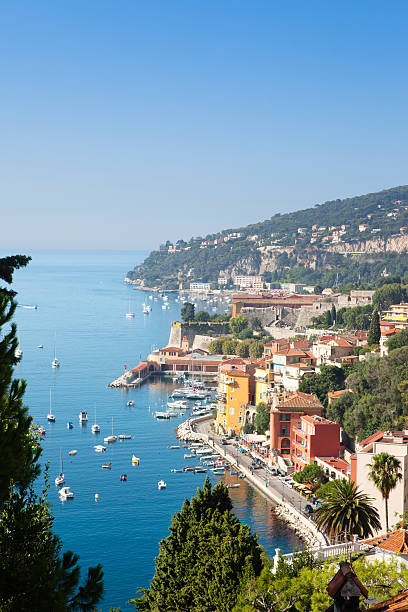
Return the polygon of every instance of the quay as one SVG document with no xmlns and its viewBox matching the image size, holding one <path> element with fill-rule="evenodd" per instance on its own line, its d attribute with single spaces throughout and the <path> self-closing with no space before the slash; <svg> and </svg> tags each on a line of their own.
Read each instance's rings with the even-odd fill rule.
<svg viewBox="0 0 408 612">
<path fill-rule="evenodd" d="M 209 445 L 228 461 L 235 468 L 245 475 L 246 479 L 264 496 L 276 504 L 276 514 L 290 526 L 305 542 L 310 547 L 320 547 L 329 545 L 328 539 L 304 513 L 305 507 L 309 502 L 293 489 L 288 489 L 277 477 L 270 474 L 263 468 L 252 470 L 250 466 L 253 457 L 241 453 L 229 443 L 225 445 L 221 445 L 221 437 L 210 431 L 209 426 L 212 416 L 203 416 L 195 418 L 191 418 L 179 425 L 177 429 L 177 436 L 181 439 L 187 441 L 202 441 Z"/>
</svg>

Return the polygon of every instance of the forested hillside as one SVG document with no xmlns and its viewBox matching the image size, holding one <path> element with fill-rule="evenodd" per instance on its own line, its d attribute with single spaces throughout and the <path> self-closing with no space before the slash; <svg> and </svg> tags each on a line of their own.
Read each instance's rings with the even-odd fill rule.
<svg viewBox="0 0 408 612">
<path fill-rule="evenodd" d="M 266 282 L 287 281 L 333 285 L 336 278 L 341 285 L 348 283 L 368 285 L 373 283 L 384 270 L 388 273 L 403 276 L 408 272 L 408 186 L 401 186 L 379 192 L 342 200 L 329 201 L 308 209 L 282 215 L 278 214 L 267 220 L 246 227 L 226 230 L 210 236 L 192 238 L 187 242 L 181 239 L 175 244 L 168 242 L 157 251 L 153 251 L 142 264 L 127 274 L 129 278 L 149 287 L 177 288 L 181 281 L 185 287 L 192 281 L 217 283 L 220 275 L 231 287 L 234 274 L 244 274 L 261 273 Z"/>
</svg>

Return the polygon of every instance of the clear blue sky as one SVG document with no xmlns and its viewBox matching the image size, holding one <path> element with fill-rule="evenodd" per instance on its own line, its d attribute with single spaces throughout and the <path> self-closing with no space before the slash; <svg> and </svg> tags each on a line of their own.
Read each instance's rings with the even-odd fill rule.
<svg viewBox="0 0 408 612">
<path fill-rule="evenodd" d="M 0 4 L 0 190 L 2 247 L 17 250 L 41 248 L 151 249 L 167 238 L 173 240 L 242 225 L 334 198 L 350 196 L 407 183 L 408 90 L 408 5 L 407 1 L 283 0 L 97 0 L 19 1 Z"/>
</svg>

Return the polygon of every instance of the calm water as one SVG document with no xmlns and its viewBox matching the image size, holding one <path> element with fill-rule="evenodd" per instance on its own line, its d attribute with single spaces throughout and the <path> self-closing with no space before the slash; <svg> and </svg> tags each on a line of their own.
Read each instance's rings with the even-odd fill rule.
<svg viewBox="0 0 408 612">
<path fill-rule="evenodd" d="M 180 509 L 185 497 L 191 497 L 204 480 L 204 474 L 171 474 L 171 467 L 183 467 L 185 449 L 169 450 L 169 446 L 175 443 L 175 429 L 180 418 L 165 422 L 155 421 L 153 411 L 159 409 L 173 385 L 160 382 L 145 385 L 139 390 L 125 391 L 107 388 L 108 383 L 122 373 L 124 365 L 132 367 L 156 345 L 165 345 L 168 339 L 170 322 L 179 317 L 180 304 L 170 297 L 170 310 L 162 310 L 161 301 L 153 302 L 151 315 L 142 315 L 142 302 L 149 297 L 123 284 L 125 273 L 144 258 L 142 252 L 36 252 L 28 269 L 16 271 L 14 284 L 20 305 L 39 305 L 37 311 L 18 307 L 16 316 L 23 359 L 15 374 L 28 381 L 26 401 L 36 422 L 44 426 L 47 432 L 43 445 L 43 463 L 50 461 L 50 485 L 49 497 L 55 517 L 55 530 L 61 537 L 65 548 L 79 553 L 82 568 L 101 562 L 104 566 L 106 594 L 101 608 L 105 611 L 111 606 L 121 606 L 122 610 L 134 609 L 125 604 L 139 586 L 147 586 L 153 574 L 159 541 L 167 535 L 172 515 Z M 240 520 L 248 523 L 259 535 L 260 542 L 271 555 L 277 545 L 287 553 L 299 543 L 294 534 L 272 516 L 270 504 L 242 480 L 241 487 L 231 491 L 235 511 Z M 59 471 L 59 451 L 62 449 L 66 482 L 75 493 L 75 499 L 65 504 L 59 501 L 54 480 Z M 94 453 L 93 446 L 111 433 L 113 416 L 115 433 L 131 434 L 134 438 L 109 446 L 105 454 Z M 50 368 L 54 350 L 54 333 L 61 366 L 57 371 Z M 56 424 L 46 423 L 51 388 Z M 81 427 L 78 420 L 79 410 L 87 410 L 90 417 L 89 426 Z M 95 404 L 97 421 L 102 428 L 98 437 L 91 433 Z M 157 481 L 162 478 L 167 481 L 167 491 L 157 491 Z M 131 467 L 132 453 L 142 458 L 140 467 Z M 102 461 L 112 461 L 112 471 L 101 470 Z M 130 301 L 134 319 L 125 318 Z M 128 473 L 128 482 L 120 482 L 121 473 Z M 67 420 L 74 422 L 74 430 L 66 429 Z M 72 448 L 79 451 L 73 458 L 67 454 Z M 126 401 L 134 399 L 135 407 L 127 407 Z M 228 482 L 235 482 L 237 477 L 227 475 Z M 95 493 L 99 493 L 99 503 L 94 502 Z"/>
</svg>

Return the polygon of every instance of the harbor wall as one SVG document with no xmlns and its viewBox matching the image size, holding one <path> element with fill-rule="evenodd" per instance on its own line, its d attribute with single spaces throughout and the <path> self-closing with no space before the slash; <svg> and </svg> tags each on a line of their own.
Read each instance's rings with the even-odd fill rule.
<svg viewBox="0 0 408 612">
<path fill-rule="evenodd" d="M 215 339 L 215 336 L 204 335 L 200 334 L 195 330 L 186 325 L 177 322 L 173 322 L 170 329 L 169 339 L 167 345 L 181 348 L 183 336 L 188 338 L 190 349 L 194 350 L 201 349 L 207 351 L 211 341 Z"/>
</svg>

